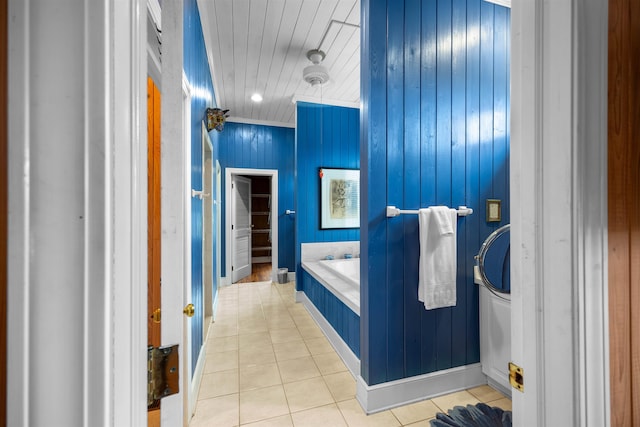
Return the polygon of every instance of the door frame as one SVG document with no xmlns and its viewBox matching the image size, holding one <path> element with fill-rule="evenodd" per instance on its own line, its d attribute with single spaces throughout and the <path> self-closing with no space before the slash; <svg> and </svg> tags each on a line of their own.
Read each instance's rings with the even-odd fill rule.
<svg viewBox="0 0 640 427">
<path fill-rule="evenodd" d="M 229 285 L 232 283 L 231 266 L 232 257 L 231 228 L 231 220 L 232 216 L 231 207 L 231 184 L 233 176 L 237 175 L 258 176 L 264 176 L 271 177 L 271 210 L 270 210 L 272 225 L 272 268 L 271 281 L 277 280 L 278 255 L 278 170 L 270 169 L 256 169 L 234 168 L 226 167 L 225 172 L 225 253 L 225 263 L 226 269 L 225 274 L 224 283 Z"/>
<path fill-rule="evenodd" d="M 524 393 L 513 391 L 514 425 L 566 425 L 609 426 L 609 385 L 607 267 L 607 152 L 607 2 L 555 1 L 536 0 L 529 2 L 512 2 L 512 118 L 511 157 L 512 279 L 515 285 L 512 289 L 512 360 L 524 369 Z"/>
<path fill-rule="evenodd" d="M 162 322 L 161 341 L 163 345 L 179 344 L 180 372 L 180 392 L 162 399 L 161 410 L 161 426 L 188 425 L 188 407 L 190 372 L 190 346 L 186 345 L 189 331 L 188 322 L 182 311 L 188 294 L 191 272 L 190 219 L 191 183 L 190 98 L 193 92 L 183 72 L 183 0 L 175 0 L 162 5 L 162 63 L 161 158 L 161 174 L 163 178 L 161 193 L 162 231 L 162 258 L 161 263 L 162 293 Z"/>
</svg>

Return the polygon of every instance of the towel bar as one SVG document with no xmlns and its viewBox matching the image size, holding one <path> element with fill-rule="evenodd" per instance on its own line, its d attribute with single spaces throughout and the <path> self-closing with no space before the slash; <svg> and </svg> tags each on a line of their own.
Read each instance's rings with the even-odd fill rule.
<svg viewBox="0 0 640 427">
<path fill-rule="evenodd" d="M 393 206 L 386 206 L 386 213 L 387 217 L 395 217 L 401 214 L 418 214 L 420 210 L 402 210 Z M 473 214 L 473 209 L 466 206 L 459 206 L 457 209 L 458 216 L 467 216 Z"/>
</svg>

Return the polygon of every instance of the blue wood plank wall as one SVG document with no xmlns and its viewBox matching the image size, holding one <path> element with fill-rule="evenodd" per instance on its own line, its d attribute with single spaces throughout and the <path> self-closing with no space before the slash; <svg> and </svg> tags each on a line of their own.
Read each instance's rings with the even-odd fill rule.
<svg viewBox="0 0 640 427">
<path fill-rule="evenodd" d="M 292 271 L 295 269 L 294 232 L 295 216 L 284 214 L 287 209 L 294 210 L 294 146 L 295 130 L 291 128 L 238 123 L 226 123 L 223 131 L 219 135 L 219 157 L 222 170 L 227 167 L 238 168 L 265 169 L 278 169 L 278 257 L 279 267 L 285 267 Z M 222 181 L 222 213 L 225 209 L 224 200 L 225 176 L 223 172 Z M 222 248 L 225 244 L 225 222 L 222 218 Z M 222 270 L 225 275 L 225 255 L 223 250 L 222 257 Z"/>
<path fill-rule="evenodd" d="M 201 125 L 206 108 L 214 106 L 214 91 L 204 43 L 203 32 L 196 0 L 184 0 L 183 29 L 184 33 L 183 42 L 183 66 L 186 77 L 192 87 L 191 110 L 191 172 L 192 188 L 202 191 L 202 134 Z M 202 240 L 203 226 L 202 201 L 197 198 L 192 198 L 191 220 L 192 226 L 192 263 L 191 267 L 192 277 L 192 303 L 197 307 L 202 307 L 203 301 L 202 282 Z M 191 320 L 192 370 L 192 376 L 203 344 L 203 317 L 195 315 Z M 216 137 L 211 133 L 212 141 L 214 148 L 214 165 L 216 153 Z M 217 285 L 214 278 L 214 298 L 216 297 Z M 215 261 L 215 252 L 213 256 Z"/>
<path fill-rule="evenodd" d="M 478 291 L 472 276 L 473 257 L 492 230 L 509 222 L 509 106 L 510 10 L 479 0 L 362 0 L 361 83 L 362 87 L 361 132 L 361 257 L 369 261 L 361 266 L 361 366 L 363 379 L 371 385 L 477 362 L 479 357 Z M 475 214 L 458 220 L 458 255 L 457 306 L 427 311 L 417 299 L 419 247 L 417 215 L 407 215 L 386 219 L 386 205 L 415 209 L 432 205 L 471 206 Z M 502 222 L 486 223 L 485 204 L 487 198 L 502 199 Z"/>
<path fill-rule="evenodd" d="M 357 357 L 360 357 L 360 317 L 357 315 L 318 281 L 305 271 L 302 271 L 301 275 L 302 279 L 302 289 L 305 294 Z"/>
<path fill-rule="evenodd" d="M 360 237 L 360 229 L 340 229 L 320 230 L 319 183 L 319 167 L 334 168 L 360 169 L 359 137 L 359 109 L 299 102 L 297 106 L 296 131 L 296 267 L 298 287 L 301 282 L 300 243 L 340 241 L 358 241 Z"/>
</svg>

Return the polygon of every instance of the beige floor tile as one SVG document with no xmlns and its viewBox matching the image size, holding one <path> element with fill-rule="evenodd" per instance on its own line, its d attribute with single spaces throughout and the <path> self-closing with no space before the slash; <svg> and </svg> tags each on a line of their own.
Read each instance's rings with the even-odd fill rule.
<svg viewBox="0 0 640 427">
<path fill-rule="evenodd" d="M 274 363 L 276 362 L 275 354 L 272 349 L 257 348 L 259 349 L 241 349 L 239 352 L 239 366 L 241 369 L 244 367 Z"/>
<path fill-rule="evenodd" d="M 207 345 L 207 350 L 208 354 L 215 352 L 221 352 L 237 350 L 238 348 L 238 335 L 231 335 L 233 336 L 221 337 L 211 337 Z"/>
<path fill-rule="evenodd" d="M 269 387 L 240 393 L 240 423 L 242 424 L 264 420 L 288 414 L 289 410 L 286 397 L 282 385 Z"/>
<path fill-rule="evenodd" d="M 440 412 L 440 410 L 431 400 L 426 400 L 424 401 L 418 402 L 411 404 L 402 406 L 391 410 L 397 419 L 404 425 L 426 420 L 434 417 L 436 413 Z"/>
<path fill-rule="evenodd" d="M 268 320 L 293 320 L 286 307 L 286 306 L 279 297 L 271 299 L 267 302 L 263 302 L 262 307 L 264 316 Z"/>
<path fill-rule="evenodd" d="M 393 427 L 400 426 L 400 423 L 390 411 L 385 411 L 370 415 L 365 414 L 360 405 L 355 399 L 346 401 L 340 402 L 339 401 L 338 406 L 349 427 Z"/>
<path fill-rule="evenodd" d="M 511 410 L 511 401 L 487 385 L 367 416 L 354 398 L 356 383 L 344 364 L 304 306 L 295 302 L 295 286 L 293 282 L 283 285 L 266 282 L 259 284 L 245 284 L 221 288 L 216 322 L 209 328 L 205 369 L 194 417 L 189 427 L 251 425 L 255 427 L 328 426 L 396 426 L 401 425 L 427 427 L 435 412 L 446 411 L 456 405 L 476 404 L 479 400 L 506 410 Z"/>
<path fill-rule="evenodd" d="M 238 315 L 237 311 L 233 312 L 231 311 L 227 311 L 229 312 L 217 313 L 216 320 L 211 323 L 211 328 L 214 329 L 223 326 L 234 326 L 232 325 L 238 326 L 239 322 L 238 319 Z"/>
<path fill-rule="evenodd" d="M 324 376 L 325 383 L 326 383 L 336 402 L 353 399 L 355 398 L 356 390 L 356 382 L 352 375 L 348 372 L 341 372 L 332 374 Z"/>
<path fill-rule="evenodd" d="M 503 398 L 493 401 L 487 402 L 487 406 L 488 405 L 492 407 L 498 407 L 504 410 L 511 411 L 512 411 L 512 403 L 511 399 L 504 397 Z"/>
<path fill-rule="evenodd" d="M 307 340 L 313 338 L 324 337 L 324 333 L 322 331 L 318 326 L 314 324 L 315 325 L 305 326 L 298 326 L 298 329 L 303 338 L 303 339 Z"/>
<path fill-rule="evenodd" d="M 239 425 L 239 393 L 225 396 L 197 401 L 195 414 L 188 427 L 231 427 Z"/>
<path fill-rule="evenodd" d="M 335 351 L 327 339 L 323 335 L 323 337 L 312 338 L 305 341 L 306 344 L 311 354 L 319 354 L 330 353 Z"/>
<path fill-rule="evenodd" d="M 404 425 L 406 427 L 429 427 L 430 425 L 430 420 L 434 419 L 435 418 L 430 418 L 430 419 L 419 421 L 418 422 Z"/>
<path fill-rule="evenodd" d="M 483 385 L 481 386 L 472 388 L 467 390 L 470 393 L 477 398 L 481 402 L 488 402 L 504 398 L 506 397 L 503 394 L 488 385 Z"/>
<path fill-rule="evenodd" d="M 302 337 L 295 326 L 291 328 L 281 329 L 273 329 L 269 331 L 271 338 L 271 342 L 274 344 L 278 343 L 282 343 L 294 341 L 302 341 Z"/>
<path fill-rule="evenodd" d="M 333 398 L 329 390 L 322 377 L 318 377 L 300 381 L 284 384 L 284 387 L 291 413 L 326 405 L 334 402 Z"/>
<path fill-rule="evenodd" d="M 238 369 L 228 371 L 218 372 L 203 375 L 198 396 L 198 399 L 206 399 L 231 394 L 238 393 L 239 389 L 238 384 Z"/>
<path fill-rule="evenodd" d="M 330 404 L 332 405 L 323 406 L 307 410 L 294 413 L 291 415 L 293 420 L 293 425 L 297 427 L 335 427 L 348 426 L 336 404 Z"/>
<path fill-rule="evenodd" d="M 257 314 L 251 311 L 249 312 L 243 313 L 239 315 L 238 324 L 240 326 L 252 326 L 260 324 L 265 322 L 266 320 L 262 312 L 261 308 L 255 308 L 260 312 Z"/>
<path fill-rule="evenodd" d="M 283 383 L 287 383 L 312 378 L 320 376 L 320 372 L 311 356 L 310 356 L 300 358 L 282 361 L 278 362 L 281 377 Z"/>
<path fill-rule="evenodd" d="M 278 329 L 290 328 L 294 328 L 297 326 L 296 325 L 293 320 L 289 317 L 290 318 L 285 318 L 267 319 L 267 326 L 269 330 Z"/>
<path fill-rule="evenodd" d="M 467 391 L 461 391 L 438 397 L 432 399 L 433 403 L 434 403 L 439 407 L 442 412 L 447 413 L 448 410 L 456 406 L 466 406 L 470 404 L 473 405 L 479 403 L 479 400 Z"/>
<path fill-rule="evenodd" d="M 238 320 L 234 317 L 226 316 L 228 317 L 223 317 L 219 318 L 219 320 L 214 323 L 211 324 L 211 329 L 226 328 L 237 328 L 239 323 L 238 324 Z"/>
<path fill-rule="evenodd" d="M 322 375 L 326 375 L 334 373 L 348 371 L 342 360 L 335 352 L 334 352 L 330 353 L 315 355 L 312 356 L 314 359 Z"/>
<path fill-rule="evenodd" d="M 294 425 L 291 417 L 288 413 L 287 415 L 277 417 L 252 423 L 241 425 L 244 427 L 291 427 Z"/>
<path fill-rule="evenodd" d="M 304 342 L 302 341 L 293 341 L 291 342 L 279 343 L 273 344 L 275 354 L 278 361 L 288 360 L 302 357 L 309 356 L 310 354 Z"/>
<path fill-rule="evenodd" d="M 238 334 L 238 327 L 236 326 L 222 326 L 218 327 L 214 325 L 214 326 L 211 330 L 210 334 L 211 333 L 213 337 L 224 337 L 233 336 Z"/>
<path fill-rule="evenodd" d="M 234 369 L 238 369 L 238 353 L 237 349 L 232 351 L 208 353 L 206 358 L 204 372 L 205 374 L 215 372 L 226 371 Z"/>
<path fill-rule="evenodd" d="M 259 332 L 267 332 L 268 328 L 267 324 L 263 322 L 264 323 L 256 323 L 245 325 L 239 325 L 238 329 L 238 333 L 241 335 L 246 334 L 253 334 Z"/>
<path fill-rule="evenodd" d="M 272 347 L 271 335 L 266 331 L 259 332 L 250 334 L 244 334 L 239 336 L 239 349 L 246 349 L 255 350 L 261 348 L 271 349 Z"/>
<path fill-rule="evenodd" d="M 271 363 L 272 364 L 257 365 L 240 368 L 240 374 L 239 378 L 240 382 L 240 392 L 277 385 L 282 383 L 277 364 Z"/>
<path fill-rule="evenodd" d="M 294 316 L 293 319 L 296 324 L 296 326 L 300 328 L 317 327 L 317 323 L 316 323 L 308 312 L 306 313 Z"/>
<path fill-rule="evenodd" d="M 289 312 L 293 315 L 305 315 L 310 316 L 309 311 L 302 303 L 296 303 L 295 305 L 291 306 L 288 308 Z M 289 295 L 291 295 L 295 300 L 296 293 L 295 289 L 291 294 L 287 294 L 287 299 Z M 281 296 L 283 295 L 281 292 Z"/>
</svg>

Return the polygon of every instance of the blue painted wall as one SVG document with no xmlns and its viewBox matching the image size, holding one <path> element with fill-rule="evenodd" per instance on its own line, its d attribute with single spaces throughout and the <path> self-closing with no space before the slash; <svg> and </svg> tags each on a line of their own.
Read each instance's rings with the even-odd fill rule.
<svg viewBox="0 0 640 427">
<path fill-rule="evenodd" d="M 361 266 L 361 366 L 363 379 L 371 385 L 472 363 L 479 362 L 478 290 L 472 279 L 473 257 L 492 230 L 509 222 L 509 59 L 510 9 L 477 0 L 362 0 L 361 84 L 362 88 L 361 131 L 361 257 L 369 261 Z M 458 258 L 457 303 L 455 307 L 427 311 L 417 299 L 419 247 L 417 215 L 408 215 L 387 219 L 385 213 L 387 204 L 413 210 L 432 205 L 469 206 L 474 209 L 474 215 L 458 220 Z M 502 199 L 503 222 L 485 223 L 485 202 L 487 198 Z"/>
<path fill-rule="evenodd" d="M 191 109 L 191 173 L 192 189 L 202 190 L 202 132 L 201 128 L 206 108 L 214 106 L 214 91 L 204 43 L 203 32 L 196 0 L 184 0 L 183 29 L 184 33 L 183 42 L 183 64 L 185 75 L 192 88 Z M 198 198 L 192 198 L 191 220 L 192 262 L 191 268 L 192 278 L 192 303 L 197 307 L 202 307 L 203 301 L 202 285 L 203 281 L 202 272 L 202 260 L 203 210 L 202 201 Z M 192 376 L 203 344 L 203 315 L 196 315 L 191 319 L 192 367 Z M 215 131 L 210 133 L 214 149 L 214 165 L 217 155 L 217 138 Z M 217 285 L 214 275 L 213 298 L 217 298 Z M 215 247 L 212 259 L 215 259 Z"/>
<path fill-rule="evenodd" d="M 265 169 L 278 169 L 278 259 L 279 267 L 285 267 L 293 271 L 295 266 L 294 235 L 294 216 L 285 214 L 285 210 L 294 210 L 294 136 L 295 132 L 293 128 L 236 123 L 226 123 L 223 132 L 219 134 L 219 160 L 223 171 L 227 167 L 238 168 Z M 224 199 L 225 177 L 224 171 L 222 181 L 222 212 L 225 211 Z M 222 222 L 222 248 L 226 238 L 224 216 Z M 225 276 L 225 254 L 223 250 L 222 256 L 221 267 Z"/>
<path fill-rule="evenodd" d="M 300 243 L 339 241 L 358 241 L 360 237 L 360 229 L 342 229 L 320 230 L 320 211 L 319 200 L 320 194 L 319 167 L 355 169 L 360 169 L 359 130 L 359 109 L 298 102 L 297 107 L 296 132 L 296 266 L 298 290 L 302 281 L 300 261 Z"/>
</svg>

